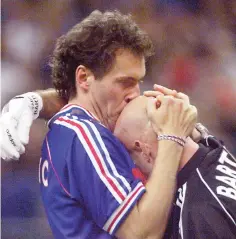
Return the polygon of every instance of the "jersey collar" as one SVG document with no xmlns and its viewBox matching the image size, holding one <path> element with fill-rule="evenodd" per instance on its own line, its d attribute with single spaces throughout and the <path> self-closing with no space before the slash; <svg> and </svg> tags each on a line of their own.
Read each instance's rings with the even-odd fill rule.
<svg viewBox="0 0 236 239">
<path fill-rule="evenodd" d="M 76 108 L 81 110 L 86 114 L 92 118 L 100 122 L 100 120 L 92 113 L 88 110 L 81 106 L 77 104 L 68 104 L 64 106 L 58 113 L 66 112 L 67 111 L 73 108 Z"/>
<path fill-rule="evenodd" d="M 75 109 L 75 110 L 77 109 L 83 112 L 84 114 L 97 121 L 100 123 L 99 119 L 93 114 L 89 111 L 83 107 L 79 105 L 75 104 L 67 104 L 47 122 L 47 126 L 49 127 L 52 122 L 60 116 L 68 112 L 68 113 Z"/>
</svg>

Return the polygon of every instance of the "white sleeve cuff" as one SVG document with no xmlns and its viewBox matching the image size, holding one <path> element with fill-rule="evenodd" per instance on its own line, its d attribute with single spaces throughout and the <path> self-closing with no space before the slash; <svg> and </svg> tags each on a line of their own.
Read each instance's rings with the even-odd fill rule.
<svg viewBox="0 0 236 239">
<path fill-rule="evenodd" d="M 107 221 L 104 226 L 103 229 L 109 233 L 109 234 L 114 235 L 114 234 L 119 227 L 120 225 L 127 216 L 130 211 L 136 203 L 138 199 L 142 196 L 145 191 L 146 191 L 144 186 L 140 181 L 136 186 L 128 195 L 123 202 L 113 213 Z"/>
</svg>

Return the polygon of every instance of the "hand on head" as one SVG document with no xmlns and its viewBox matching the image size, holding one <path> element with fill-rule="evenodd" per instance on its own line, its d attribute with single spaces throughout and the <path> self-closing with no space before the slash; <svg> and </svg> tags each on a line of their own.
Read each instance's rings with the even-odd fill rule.
<svg viewBox="0 0 236 239">
<path fill-rule="evenodd" d="M 157 98 L 151 97 L 146 97 L 142 96 L 138 97 L 128 104 L 122 112 L 117 122 L 114 133 L 116 137 L 118 137 L 128 150 L 133 159 L 142 172 L 148 175 L 151 171 L 153 162 L 156 157 L 158 145 L 157 140 L 157 135 L 162 134 L 170 134 L 182 137 L 186 137 L 190 135 L 194 127 L 196 120 L 196 108 L 192 106 L 180 99 L 176 99 L 172 97 L 161 94 Z M 161 104 L 159 109 L 156 104 L 157 100 L 160 100 Z"/>
<path fill-rule="evenodd" d="M 185 138 L 191 135 L 196 123 L 197 117 L 197 111 L 196 107 L 191 105 L 189 102 L 189 98 L 181 95 L 177 98 L 172 95 L 168 95 L 158 94 L 156 98 L 151 97 L 147 106 L 147 113 L 150 120 L 152 124 L 153 128 L 157 135 L 163 134 L 172 135 Z"/>
<path fill-rule="evenodd" d="M 185 94 L 181 92 L 177 92 L 176 90 L 172 90 L 166 87 L 160 85 L 154 84 L 153 89 L 155 90 L 148 91 L 144 91 L 144 93 L 143 94 L 148 97 L 153 97 L 157 98 L 156 105 L 158 107 L 159 107 L 161 103 L 159 99 L 158 101 L 158 96 L 162 96 L 167 95 L 165 96 L 170 96 L 173 98 L 184 100 L 185 104 L 189 105 L 190 103 L 189 97 Z M 201 134 L 194 128 L 190 136 L 193 140 L 197 142 L 201 138 Z"/>
<path fill-rule="evenodd" d="M 151 97 L 155 97 L 155 98 L 160 95 L 164 95 L 171 96 L 175 98 L 180 99 L 184 101 L 188 104 L 190 103 L 189 97 L 185 94 L 181 92 L 177 92 L 176 90 L 172 90 L 166 87 L 160 85 L 154 84 L 153 89 L 155 90 L 149 91 L 144 91 L 143 94 L 144 96 Z"/>
</svg>

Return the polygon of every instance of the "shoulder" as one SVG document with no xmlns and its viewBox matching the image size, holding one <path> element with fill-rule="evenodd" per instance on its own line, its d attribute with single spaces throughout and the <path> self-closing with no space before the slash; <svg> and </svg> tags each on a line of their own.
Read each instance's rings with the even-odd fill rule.
<svg viewBox="0 0 236 239">
<path fill-rule="evenodd" d="M 130 161 L 130 157 L 127 151 L 122 143 L 115 137 L 111 131 L 94 118 L 75 107 L 72 111 L 63 113 L 59 115 L 50 122 L 50 131 L 57 137 L 68 137 L 73 140 L 73 144 L 82 145 L 89 153 L 90 151 L 93 153 L 98 151 L 103 155 L 109 154 L 113 159 L 117 158 L 121 158 L 126 159 L 125 162 Z"/>
<path fill-rule="evenodd" d="M 60 134 L 67 134 L 68 131 L 78 137 L 77 138 L 77 139 L 84 142 L 84 141 L 88 143 L 88 144 L 92 144 L 95 143 L 100 145 L 103 146 L 104 144 L 112 148 L 114 147 L 115 148 L 120 150 L 118 151 L 124 151 L 125 149 L 121 142 L 115 137 L 111 131 L 97 121 L 92 118 L 69 114 L 71 115 L 63 115 L 59 117 L 51 123 L 51 125 L 50 130 L 54 132 L 60 132 Z"/>
<path fill-rule="evenodd" d="M 106 154 L 107 150 L 111 156 L 115 158 L 116 157 L 120 156 L 125 157 L 124 156 L 129 158 L 129 155 L 126 149 L 123 144 L 119 141 L 119 139 L 114 136 L 112 132 L 103 125 L 97 121 L 93 119 L 89 118 L 91 119 L 80 119 L 78 123 L 80 125 L 83 135 L 82 135 L 86 141 L 87 143 L 91 142 L 91 144 L 95 144 Z"/>
</svg>

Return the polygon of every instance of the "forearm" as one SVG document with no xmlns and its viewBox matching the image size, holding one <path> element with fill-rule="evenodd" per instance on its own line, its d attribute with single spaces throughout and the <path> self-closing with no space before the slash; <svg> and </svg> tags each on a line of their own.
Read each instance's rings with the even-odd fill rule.
<svg viewBox="0 0 236 239">
<path fill-rule="evenodd" d="M 39 115 L 40 118 L 49 119 L 63 107 L 67 102 L 59 96 L 59 95 L 56 91 L 56 90 L 51 88 L 51 89 L 36 91 L 42 98 L 43 100 L 43 107 Z"/>
<path fill-rule="evenodd" d="M 152 232 L 147 235 L 152 235 L 156 238 L 162 238 L 163 234 L 165 230 L 168 218 L 171 205 L 175 191 L 176 185 L 176 177 L 178 169 L 179 163 L 183 150 L 181 146 L 174 142 L 168 141 L 159 141 L 159 148 L 157 156 L 153 170 L 149 180 L 146 186 L 146 192 L 143 197 L 140 201 L 138 205 L 138 209 L 140 213 L 141 218 L 145 221 L 142 225 L 146 226 L 142 229 L 147 232 L 145 233 Z M 150 220 L 144 220 L 148 218 Z"/>
<path fill-rule="evenodd" d="M 159 143 L 158 152 L 154 167 L 151 175 L 146 185 L 146 192 L 139 201 L 131 212 L 127 219 L 126 223 L 124 223 L 128 230 L 131 235 L 123 235 L 123 238 L 149 238 L 147 239 L 156 238 L 162 238 L 165 230 L 171 205 L 175 191 L 176 181 L 176 177 L 180 159 L 182 154 L 183 148 L 174 142 L 168 141 L 160 141 Z"/>
</svg>

